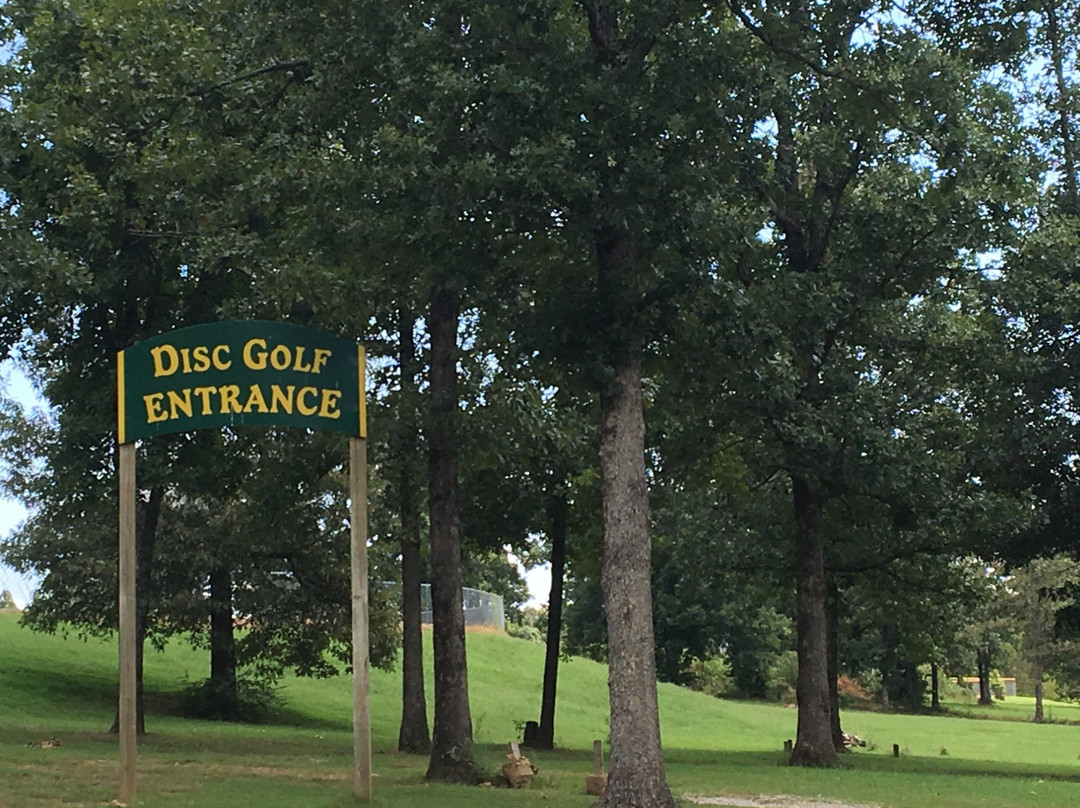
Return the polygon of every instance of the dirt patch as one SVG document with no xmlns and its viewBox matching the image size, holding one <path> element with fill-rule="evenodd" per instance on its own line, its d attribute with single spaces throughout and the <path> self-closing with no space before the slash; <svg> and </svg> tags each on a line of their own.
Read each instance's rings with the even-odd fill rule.
<svg viewBox="0 0 1080 808">
<path fill-rule="evenodd" d="M 696 804 L 722 806 L 734 808 L 882 808 L 878 805 L 858 804 L 848 803 L 794 795 L 760 795 L 741 797 L 726 796 L 722 797 L 714 797 L 687 795 L 684 799 Z"/>
</svg>

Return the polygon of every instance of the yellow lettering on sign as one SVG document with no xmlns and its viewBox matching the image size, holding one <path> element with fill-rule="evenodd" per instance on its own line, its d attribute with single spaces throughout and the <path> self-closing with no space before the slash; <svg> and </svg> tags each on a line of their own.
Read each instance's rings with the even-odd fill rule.
<svg viewBox="0 0 1080 808">
<path fill-rule="evenodd" d="M 212 353 L 212 363 L 215 369 L 222 371 L 228 370 L 232 363 L 231 359 L 222 359 L 223 354 L 226 358 L 230 351 L 230 347 L 226 344 L 214 346 Z"/>
<path fill-rule="evenodd" d="M 212 414 L 211 401 L 211 395 L 216 391 L 217 387 L 207 386 L 197 387 L 193 390 L 195 395 L 200 397 L 201 401 L 201 415 L 208 416 Z"/>
<path fill-rule="evenodd" d="M 317 405 L 308 405 L 304 403 L 304 400 L 309 394 L 316 397 L 318 396 L 318 390 L 314 387 L 307 386 L 300 389 L 296 397 L 296 407 L 298 412 L 303 415 L 308 416 L 315 415 L 318 411 Z"/>
<path fill-rule="evenodd" d="M 240 388 L 236 385 L 225 385 L 218 388 L 218 392 L 220 397 L 220 414 L 238 413 L 242 412 L 242 407 L 239 401 Z"/>
<path fill-rule="evenodd" d="M 206 372 L 211 366 L 210 356 L 208 347 L 204 345 L 200 345 L 195 347 L 192 351 L 193 365 L 194 372 Z"/>
<path fill-rule="evenodd" d="M 164 394 L 159 392 L 145 395 L 143 397 L 147 415 L 147 423 L 155 423 L 167 420 L 169 416 L 167 412 L 161 408 L 161 404 L 164 399 Z"/>
<path fill-rule="evenodd" d="M 176 350 L 172 345 L 166 344 L 149 349 L 154 366 L 154 377 L 169 376 L 176 372 L 179 366 L 179 356 Z"/>
<path fill-rule="evenodd" d="M 271 386 L 271 405 L 270 412 L 276 414 L 279 410 L 279 406 L 286 413 L 291 415 L 293 411 L 295 385 L 288 385 L 284 391 L 276 383 Z"/>
<path fill-rule="evenodd" d="M 170 420 L 175 420 L 179 417 L 178 411 L 182 412 L 189 418 L 193 416 L 192 397 L 191 399 L 192 391 L 189 387 L 178 392 L 170 390 L 167 394 L 169 405 L 169 416 Z"/>
<path fill-rule="evenodd" d="M 319 348 L 314 350 L 314 355 L 311 372 L 315 373 L 319 373 L 329 358 L 332 354 L 331 350 L 323 348 Z"/>
<path fill-rule="evenodd" d="M 242 356 L 245 366 L 252 370 L 264 370 L 266 367 L 266 340 L 259 338 L 252 338 L 245 344 L 242 352 Z M 256 347 L 261 348 L 261 351 L 253 351 Z"/>
<path fill-rule="evenodd" d="M 338 400 L 342 394 L 341 390 L 323 389 L 321 392 L 321 405 L 318 413 L 320 417 L 331 419 L 339 419 L 341 414 L 337 407 Z"/>
<path fill-rule="evenodd" d="M 303 356 L 306 348 L 302 346 L 298 346 L 296 349 L 295 362 L 292 369 L 297 372 L 311 372 L 313 366 L 309 363 L 306 367 L 302 364 Z"/>
<path fill-rule="evenodd" d="M 252 384 L 249 393 L 248 398 L 243 408 L 244 413 L 249 413 L 256 409 L 260 413 L 267 413 L 268 411 L 265 399 L 258 384 Z"/>
<path fill-rule="evenodd" d="M 282 371 L 289 367 L 292 358 L 290 349 L 286 346 L 282 345 L 278 345 L 271 351 L 269 356 L 270 362 L 275 370 Z"/>
</svg>

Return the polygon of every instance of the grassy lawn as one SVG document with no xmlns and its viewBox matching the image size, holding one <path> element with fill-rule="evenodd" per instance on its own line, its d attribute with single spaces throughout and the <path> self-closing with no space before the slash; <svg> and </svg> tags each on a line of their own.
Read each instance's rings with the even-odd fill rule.
<svg viewBox="0 0 1080 808">
<path fill-rule="evenodd" d="M 1019 696 L 1011 696 L 1002 701 L 996 701 L 990 706 L 981 706 L 973 702 L 945 702 L 943 706 L 950 712 L 968 717 L 1004 720 L 1031 721 L 1034 714 L 1035 704 L 1035 697 Z M 1044 699 L 1044 720 L 1048 723 L 1065 723 L 1080 724 L 1080 704 Z"/>
<path fill-rule="evenodd" d="M 1025 808 L 1072 808 L 1080 803 L 1080 727 L 949 717 L 845 712 L 844 728 L 865 738 L 871 745 L 847 756 L 838 770 L 795 770 L 784 765 L 783 740 L 794 737 L 796 712 L 780 706 L 718 700 L 667 685 L 660 685 L 661 717 L 669 781 L 676 795 L 735 796 L 793 794 L 896 808 Z M 271 725 L 247 726 L 185 720 L 175 714 L 175 693 L 205 675 L 207 655 L 178 644 L 161 654 L 147 650 L 146 678 L 151 694 L 147 737 L 140 741 L 140 805 L 165 806 L 289 808 L 351 805 L 350 685 L 346 678 L 318 681 L 289 679 L 282 688 L 284 711 Z M 105 732 L 115 711 L 116 644 L 36 635 L 18 628 L 15 615 L 0 614 L 0 807 L 106 806 L 117 796 L 117 741 Z M 500 807 L 589 806 L 593 800 L 584 794 L 584 775 L 591 770 L 591 741 L 607 737 L 606 668 L 590 661 L 575 658 L 561 667 L 556 734 L 559 751 L 530 755 L 540 771 L 530 788 L 519 791 L 427 785 L 422 781 L 427 759 L 394 752 L 400 709 L 399 674 L 373 671 L 371 696 L 376 806 Z M 469 635 L 470 693 L 479 763 L 494 775 L 503 761 L 505 742 L 521 736 L 517 724 L 538 714 L 543 647 L 501 635 L 476 633 Z M 1030 706 L 1019 698 L 985 710 L 995 717 L 1019 717 Z M 60 748 L 29 745 L 56 738 Z M 1077 708 L 1054 704 L 1054 716 Z M 902 748 L 901 758 L 891 756 L 894 742 Z"/>
</svg>

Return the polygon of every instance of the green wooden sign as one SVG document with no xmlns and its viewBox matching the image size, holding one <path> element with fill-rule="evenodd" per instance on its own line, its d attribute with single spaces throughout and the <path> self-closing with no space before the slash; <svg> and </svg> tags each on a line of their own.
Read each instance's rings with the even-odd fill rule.
<svg viewBox="0 0 1080 808">
<path fill-rule="evenodd" d="M 160 434 L 237 425 L 272 425 L 342 432 L 366 438 L 364 383 L 365 360 L 363 347 L 323 332 L 290 324 L 262 321 L 231 321 L 183 328 L 138 343 L 117 354 L 118 436 L 120 444 Z"/>
</svg>

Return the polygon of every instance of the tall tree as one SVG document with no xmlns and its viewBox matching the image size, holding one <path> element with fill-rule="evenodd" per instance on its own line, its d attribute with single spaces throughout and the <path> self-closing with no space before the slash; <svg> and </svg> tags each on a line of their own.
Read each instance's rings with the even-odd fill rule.
<svg viewBox="0 0 1080 808">
<path fill-rule="evenodd" d="M 456 359 L 460 301 L 457 291 L 443 288 L 433 291 L 428 312 L 428 327 L 431 338 L 429 454 L 430 561 L 432 578 L 433 633 L 435 656 L 435 718 L 428 778 L 473 784 L 479 781 L 473 758 L 465 647 L 465 627 L 462 598 L 460 517 L 457 494 L 458 464 L 456 427 L 458 404 Z"/>
<path fill-rule="evenodd" d="M 826 562 L 829 552 L 829 511 L 851 495 L 880 500 L 900 514 L 904 494 L 871 486 L 855 475 L 875 450 L 890 454 L 904 447 L 900 423 L 915 412 L 885 383 L 895 366 L 880 329 L 882 322 L 903 322 L 907 307 L 939 286 L 945 276 L 974 274 L 975 265 L 958 260 L 965 250 L 980 249 L 1009 216 L 971 204 L 962 188 L 1000 189 L 983 172 L 985 152 L 981 121 L 957 86 L 963 84 L 971 94 L 996 95 L 994 87 L 980 86 L 965 65 L 953 62 L 900 19 L 878 14 L 873 6 L 824 7 L 813 3 L 747 5 L 731 3 L 733 14 L 762 47 L 765 119 L 757 143 L 767 156 L 749 181 L 757 188 L 765 216 L 749 228 L 747 244 L 772 256 L 747 257 L 737 274 L 749 296 L 770 308 L 744 346 L 744 394 L 758 390 L 762 398 L 748 405 L 760 415 L 774 465 L 787 476 L 790 488 L 798 628 L 799 684 L 798 734 L 791 763 L 832 766 L 836 761 L 830 692 Z M 920 160 L 939 173 L 922 170 Z M 1003 110 L 1009 99 L 998 93 Z"/>
<path fill-rule="evenodd" d="M 418 416 L 419 381 L 414 331 L 416 326 L 415 317 L 404 307 L 399 311 L 398 340 L 400 381 L 398 427 L 398 492 L 400 529 L 402 604 L 402 714 L 398 744 L 399 751 L 428 755 L 431 749 L 424 684 L 421 624 L 421 508 L 417 495 L 421 474 L 417 464 L 420 446 Z"/>
<path fill-rule="evenodd" d="M 1022 653 L 1029 666 L 1034 688 L 1035 701 L 1033 721 L 1041 724 L 1044 720 L 1044 681 L 1048 669 L 1063 647 L 1056 635 L 1058 613 L 1073 604 L 1072 590 L 1078 582 L 1080 567 L 1075 560 L 1062 556 L 1057 557 L 1034 559 L 1023 567 L 1015 571 L 1007 583 L 1020 623 Z"/>
</svg>

